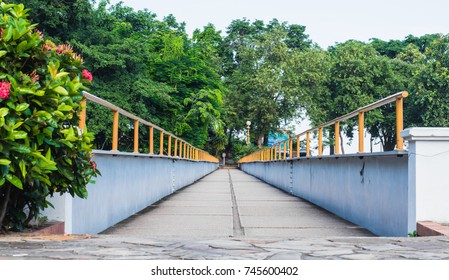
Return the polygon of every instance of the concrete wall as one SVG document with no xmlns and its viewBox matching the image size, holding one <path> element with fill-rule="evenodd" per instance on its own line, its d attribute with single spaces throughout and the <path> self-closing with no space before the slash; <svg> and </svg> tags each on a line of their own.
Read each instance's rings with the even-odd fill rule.
<svg viewBox="0 0 449 280">
<path fill-rule="evenodd" d="M 409 142 L 409 182 L 410 188 L 414 190 L 416 194 L 416 221 L 431 221 L 439 223 L 449 223 L 449 128 L 427 127 L 429 128 L 410 128 L 401 132 L 401 136 Z"/>
<path fill-rule="evenodd" d="M 283 160 L 268 162 L 241 163 L 242 170 L 263 180 L 285 191 L 307 200 L 343 218 L 368 229 L 377 235 L 386 236 L 406 236 L 415 230 L 416 225 L 411 214 L 414 210 L 414 198 L 410 193 L 408 187 L 408 176 L 407 153 L 380 153 L 374 154 L 329 156 Z"/>
<path fill-rule="evenodd" d="M 87 199 L 73 198 L 69 195 L 53 198 L 53 203 L 57 205 L 56 210 L 51 210 L 44 213 L 49 219 L 65 219 L 65 232 L 75 234 L 98 233 L 140 211 L 163 198 L 203 177 L 218 168 L 218 163 L 198 162 L 162 156 L 137 155 L 130 153 L 115 153 L 100 151 L 94 151 L 94 159 L 102 175 L 96 178 L 96 183 L 87 185 L 89 195 Z"/>
</svg>

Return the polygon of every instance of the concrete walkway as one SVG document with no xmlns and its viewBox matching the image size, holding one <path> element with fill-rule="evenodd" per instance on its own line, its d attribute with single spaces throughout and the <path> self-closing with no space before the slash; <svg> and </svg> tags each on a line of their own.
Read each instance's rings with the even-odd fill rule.
<svg viewBox="0 0 449 280">
<path fill-rule="evenodd" d="M 351 236 L 374 236 L 369 232 L 299 198 L 292 196 L 261 181 L 237 169 L 220 169 L 192 185 L 180 191 L 151 207 L 111 228 L 103 233 L 121 236 L 148 237 L 205 238 L 228 237 L 250 238 L 261 237 L 291 238 L 310 237 Z"/>
<path fill-rule="evenodd" d="M 302 200 L 289 195 L 237 170 L 219 170 L 189 187 L 184 189 L 142 212 L 96 236 L 32 236 L 20 235 L 0 236 L 0 260 L 35 259 L 51 260 L 56 259 L 159 260 L 223 260 L 296 260 L 303 259 L 326 260 L 334 259 L 345 260 L 376 260 L 431 259 L 449 260 L 449 237 L 390 238 L 373 236 L 368 232 Z"/>
</svg>

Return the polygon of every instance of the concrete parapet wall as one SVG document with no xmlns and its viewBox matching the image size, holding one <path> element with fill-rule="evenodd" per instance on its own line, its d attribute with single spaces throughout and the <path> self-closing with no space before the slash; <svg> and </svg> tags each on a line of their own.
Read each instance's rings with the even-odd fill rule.
<svg viewBox="0 0 449 280">
<path fill-rule="evenodd" d="M 50 209 L 44 213 L 49 219 L 65 220 L 65 232 L 72 234 L 98 233 L 140 211 L 165 197 L 205 176 L 218 168 L 218 163 L 199 162 L 163 156 L 153 156 L 129 153 L 94 151 L 94 158 L 102 175 L 97 177 L 94 184 L 88 184 L 88 199 L 73 198 L 69 195 L 51 198 L 57 209 Z"/>
<path fill-rule="evenodd" d="M 385 236 L 406 236 L 416 228 L 414 217 L 415 205 L 414 197 L 408 187 L 408 158 L 407 153 L 384 153 L 357 155 L 347 155 L 314 157 L 266 162 L 241 163 L 242 170 L 261 179 L 270 184 L 311 202 L 345 219 L 363 227 L 378 235 Z"/>
</svg>

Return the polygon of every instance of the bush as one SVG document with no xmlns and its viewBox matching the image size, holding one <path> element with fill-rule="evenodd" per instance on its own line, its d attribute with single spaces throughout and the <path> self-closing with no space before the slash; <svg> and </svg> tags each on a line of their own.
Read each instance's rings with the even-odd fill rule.
<svg viewBox="0 0 449 280">
<path fill-rule="evenodd" d="M 87 197 L 86 184 L 99 173 L 91 156 L 93 134 L 78 129 L 80 106 L 83 97 L 81 92 L 92 80 L 91 74 L 83 68 L 82 58 L 74 52 L 69 45 L 55 45 L 50 41 L 44 41 L 43 36 L 27 18 L 27 11 L 22 4 L 7 4 L 0 1 L 0 174 L 0 225 L 9 230 L 23 230 L 33 218 L 38 217 L 40 211 L 51 205 L 47 200 L 50 195 L 67 193 L 83 198 Z"/>
</svg>

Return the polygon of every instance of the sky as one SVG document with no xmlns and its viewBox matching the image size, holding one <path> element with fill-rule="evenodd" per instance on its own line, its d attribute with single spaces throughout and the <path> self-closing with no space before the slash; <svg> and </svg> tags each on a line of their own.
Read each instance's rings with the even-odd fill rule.
<svg viewBox="0 0 449 280">
<path fill-rule="evenodd" d="M 211 23 L 225 35 L 227 26 L 235 19 L 247 18 L 252 21 L 259 19 L 267 23 L 275 17 L 282 22 L 286 21 L 290 24 L 298 24 L 306 26 L 306 32 L 311 40 L 324 48 L 352 39 L 368 42 L 370 38 L 378 38 L 384 40 L 398 39 L 402 40 L 409 34 L 417 36 L 434 33 L 449 34 L 449 0 L 377 0 L 373 1 L 351 0 L 195 0 L 121 0 L 127 6 L 140 10 L 146 9 L 158 15 L 159 20 L 170 14 L 174 15 L 178 22 L 185 22 L 187 32 L 191 35 L 196 28 L 201 28 Z M 110 0 L 111 4 L 117 4 L 120 0 Z"/>
</svg>

